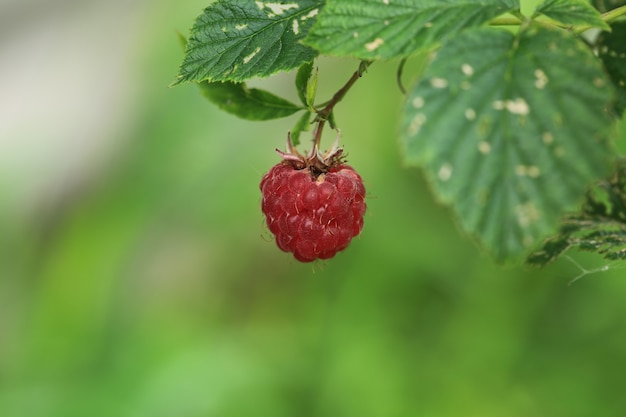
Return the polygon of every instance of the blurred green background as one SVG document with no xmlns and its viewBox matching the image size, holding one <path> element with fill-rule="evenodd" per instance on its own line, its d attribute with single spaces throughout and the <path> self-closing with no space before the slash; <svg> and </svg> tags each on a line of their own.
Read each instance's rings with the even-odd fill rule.
<svg viewBox="0 0 626 417">
<path fill-rule="evenodd" d="M 329 261 L 302 265 L 276 248 L 261 216 L 258 184 L 264 172 L 279 160 L 273 148 L 281 147 L 296 118 L 270 122 L 246 122 L 223 113 L 203 99 L 193 84 L 169 89 L 182 56 L 175 30 L 185 33 L 208 1 L 32 1 L 6 0 L 0 1 L 0 374 L 0 417 L 76 417 L 403 416 L 623 416 L 626 412 L 626 285 L 624 265 L 577 253 L 542 270 L 497 266 L 457 229 L 449 211 L 435 204 L 418 170 L 402 166 L 397 144 L 398 114 L 403 99 L 395 83 L 395 63 L 376 63 L 336 109 L 350 163 L 362 174 L 369 193 L 364 232 L 346 251 Z M 320 93 L 323 99 L 341 86 L 358 64 L 352 60 L 320 60 Z M 293 74 L 285 74 L 256 83 L 293 99 Z M 327 145 L 335 137 L 327 131 Z"/>
</svg>

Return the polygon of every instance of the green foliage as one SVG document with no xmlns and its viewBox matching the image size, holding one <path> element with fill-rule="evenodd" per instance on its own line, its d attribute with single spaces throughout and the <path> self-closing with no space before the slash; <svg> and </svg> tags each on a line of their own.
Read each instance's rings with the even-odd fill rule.
<svg viewBox="0 0 626 417">
<path fill-rule="evenodd" d="M 452 37 L 465 29 L 482 25 L 495 17 L 519 8 L 519 2 L 514 0 L 468 1 L 464 0 L 416 2 L 412 0 L 383 1 L 379 0 L 329 0 L 305 42 L 325 54 L 340 56 L 350 56 L 365 60 L 384 59 L 409 56 L 419 50 L 430 48 L 435 44 Z"/>
<path fill-rule="evenodd" d="M 546 241 L 542 248 L 529 256 L 528 263 L 543 266 L 557 258 L 568 249 L 573 248 L 601 253 L 606 259 L 615 260 L 626 260 L 626 160 L 622 160 L 613 176 L 609 179 L 600 181 L 588 194 L 582 209 L 581 213 L 569 215 L 565 218 L 558 235 Z"/>
<path fill-rule="evenodd" d="M 242 81 L 256 76 L 265 77 L 280 71 L 285 71 L 297 68 L 303 63 L 310 61 L 317 56 L 317 51 L 298 42 L 305 37 L 324 1 L 314 0 L 301 0 L 291 3 L 263 2 L 248 0 L 239 0 L 235 2 L 219 1 L 207 7 L 197 19 L 192 29 L 176 83 L 188 81 Z"/>
<path fill-rule="evenodd" d="M 596 27 L 606 30 L 610 29 L 609 25 L 603 20 L 600 13 L 586 1 L 580 0 L 546 0 L 537 8 L 535 13 L 544 15 L 552 19 L 557 22 L 568 25 L 582 25 Z"/>
<path fill-rule="evenodd" d="M 437 198 L 453 209 L 461 226 L 500 262 L 524 259 L 532 247 L 558 229 L 562 217 L 577 210 L 589 185 L 608 175 L 615 157 L 611 142 L 611 125 L 625 107 L 626 33 L 619 18 L 626 10 L 597 3 L 595 8 L 581 0 L 545 0 L 529 17 L 522 14 L 518 0 L 459 0 L 416 2 L 409 0 L 350 0 L 263 2 L 220 0 L 207 8 L 192 29 L 177 83 L 188 81 L 201 82 L 206 96 L 225 110 L 245 119 L 260 120 L 287 116 L 303 110 L 292 130 L 293 142 L 314 123 L 317 142 L 325 122 L 335 129 L 334 107 L 373 61 L 399 58 L 398 80 L 404 73 L 405 62 L 436 50 L 421 77 L 409 92 L 402 116 L 402 150 L 405 161 L 423 168 Z M 319 104 L 316 99 L 318 74 L 312 61 L 318 54 L 361 59 L 360 70 L 329 100 Z M 261 90 L 249 90 L 239 82 L 297 68 L 295 87 L 301 106 Z M 611 30 L 586 43 L 579 35 L 589 28 Z M 502 26 L 519 26 L 513 30 L 502 30 Z"/>
</svg>

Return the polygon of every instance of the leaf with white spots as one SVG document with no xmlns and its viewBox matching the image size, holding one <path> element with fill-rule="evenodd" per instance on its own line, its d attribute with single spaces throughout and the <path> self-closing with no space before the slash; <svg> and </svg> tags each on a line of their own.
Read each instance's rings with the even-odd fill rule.
<svg viewBox="0 0 626 417">
<path fill-rule="evenodd" d="M 304 42 L 325 54 L 356 57 L 363 60 L 384 59 L 409 56 L 419 50 L 427 49 L 444 40 L 452 37 L 465 29 L 482 25 L 493 18 L 519 8 L 519 0 L 457 0 L 435 1 L 393 0 L 329 0 Z"/>
<path fill-rule="evenodd" d="M 613 23 L 611 32 L 603 32 L 598 39 L 598 47 L 599 55 L 617 91 L 617 99 L 614 105 L 615 111 L 617 115 L 621 116 L 626 108 L 626 22 L 621 22 Z"/>
<path fill-rule="evenodd" d="M 586 1 L 580 0 L 546 0 L 536 8 L 535 14 L 542 14 L 557 22 L 567 25 L 582 25 L 600 28 L 606 30 L 610 29 L 607 23 L 602 20 L 602 14 Z"/>
<path fill-rule="evenodd" d="M 444 44 L 428 67 L 422 79 L 410 92 L 405 106 L 403 143 L 406 161 L 424 168 L 439 199 L 453 207 L 464 229 L 479 240 L 498 260 L 518 260 L 541 239 L 555 231 L 563 214 L 576 208 L 590 182 L 607 175 L 613 156 L 608 140 L 612 120 L 606 110 L 612 98 L 612 89 L 599 61 L 585 44 L 569 32 L 532 25 L 517 34 L 494 28 L 474 29 Z"/>
<path fill-rule="evenodd" d="M 255 77 L 266 77 L 280 71 L 288 71 L 299 67 L 302 63 L 312 61 L 317 55 L 317 51 L 299 42 L 306 36 L 323 4 L 323 0 L 302 0 L 267 2 L 248 0 L 222 0 L 208 6 L 197 19 L 192 29 L 183 60 L 175 84 L 190 81 L 243 81 Z"/>
<path fill-rule="evenodd" d="M 226 82 L 213 82 L 204 81 L 199 84 L 203 95 L 210 101 L 215 104 L 221 109 L 238 117 L 249 120 L 270 120 L 289 116 L 303 109 L 289 101 L 264 90 L 258 89 L 249 89 L 244 83 Z"/>
</svg>

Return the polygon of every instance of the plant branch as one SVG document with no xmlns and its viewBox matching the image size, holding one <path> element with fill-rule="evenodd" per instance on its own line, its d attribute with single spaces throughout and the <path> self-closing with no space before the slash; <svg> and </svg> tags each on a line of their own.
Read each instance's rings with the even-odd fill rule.
<svg viewBox="0 0 626 417">
<path fill-rule="evenodd" d="M 316 111 L 317 115 L 315 121 L 317 122 L 317 126 L 315 130 L 314 141 L 314 147 L 318 147 L 321 140 L 322 133 L 325 123 L 331 119 L 334 108 L 344 97 L 349 90 L 364 73 L 372 62 L 373 61 L 361 61 L 358 70 L 354 72 L 350 78 L 342 88 L 336 92 L 330 100 L 325 105 L 322 109 Z"/>
<path fill-rule="evenodd" d="M 518 11 L 512 11 L 511 16 L 499 17 L 494 19 L 489 22 L 489 26 L 522 26 L 528 19 Z M 580 34 L 593 27 L 589 25 L 572 26 L 549 20 L 547 21 L 535 20 L 540 15 L 536 13 L 531 16 L 530 20 L 534 20 L 539 22 L 546 23 L 565 29 L 569 29 Z M 626 5 L 608 11 L 602 14 L 602 20 L 607 23 L 614 21 L 626 15 Z"/>
<path fill-rule="evenodd" d="M 490 26 L 519 26 L 524 22 L 521 20 L 517 17 L 501 17 L 491 20 L 489 23 Z"/>
<path fill-rule="evenodd" d="M 602 19 L 606 22 L 608 23 L 613 21 L 617 19 L 622 16 L 626 15 L 626 5 L 615 8 L 615 9 L 606 12 L 602 14 Z"/>
</svg>

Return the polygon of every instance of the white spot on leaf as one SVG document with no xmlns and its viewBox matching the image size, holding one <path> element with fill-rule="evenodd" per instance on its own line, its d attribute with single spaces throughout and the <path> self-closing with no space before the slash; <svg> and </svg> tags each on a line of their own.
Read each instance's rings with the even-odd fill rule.
<svg viewBox="0 0 626 417">
<path fill-rule="evenodd" d="M 530 110 L 528 105 L 526 101 L 522 98 L 518 98 L 514 100 L 506 100 L 506 109 L 511 113 L 521 115 L 527 115 Z"/>
<path fill-rule="evenodd" d="M 478 145 L 478 149 L 480 153 L 485 154 L 485 155 L 490 153 L 491 151 L 491 144 L 485 141 L 481 141 Z"/>
<path fill-rule="evenodd" d="M 315 17 L 318 14 L 319 10 L 320 9 L 314 9 L 306 15 L 301 17 L 301 20 L 304 21 L 311 18 Z"/>
<path fill-rule="evenodd" d="M 467 120 L 474 120 L 476 117 L 476 113 L 474 109 L 470 108 L 469 108 L 465 110 L 465 113 L 464 113 Z"/>
<path fill-rule="evenodd" d="M 541 172 L 539 167 L 535 166 L 533 166 L 517 165 L 515 169 L 516 175 L 521 176 L 527 176 L 533 178 L 537 178 L 540 176 Z"/>
<path fill-rule="evenodd" d="M 548 82 L 548 78 L 544 71 L 540 69 L 536 69 L 534 73 L 536 79 L 535 80 L 535 87 L 538 89 L 543 89 Z"/>
<path fill-rule="evenodd" d="M 462 72 L 467 76 L 469 76 L 473 75 L 474 71 L 472 66 L 468 64 L 463 64 L 461 67 Z"/>
<path fill-rule="evenodd" d="M 258 53 L 261 49 L 260 47 L 257 47 L 252 53 L 243 58 L 243 64 L 248 64 Z"/>
<path fill-rule="evenodd" d="M 381 38 L 376 38 L 375 40 L 366 44 L 365 43 L 365 47 L 369 52 L 373 51 L 378 48 L 382 45 L 384 44 L 384 40 Z"/>
<path fill-rule="evenodd" d="M 238 24 L 240 25 L 236 25 L 235 28 L 236 30 L 240 31 L 248 27 L 248 24 Z"/>
<path fill-rule="evenodd" d="M 531 111 L 526 101 L 522 98 L 518 98 L 514 100 L 507 100 L 503 101 L 501 100 L 497 100 L 492 103 L 492 107 L 496 110 L 501 110 L 505 109 L 514 114 L 522 115 L 526 115 Z"/>
<path fill-rule="evenodd" d="M 299 33 L 299 24 L 298 20 L 294 19 L 292 22 L 292 29 L 295 35 L 298 35 Z"/>
<path fill-rule="evenodd" d="M 444 182 L 449 180 L 451 178 L 453 171 L 453 169 L 451 165 L 447 163 L 445 163 L 439 169 L 437 174 L 439 179 Z"/>
<path fill-rule="evenodd" d="M 273 17 L 273 15 L 282 15 L 286 11 L 293 9 L 299 9 L 300 6 L 296 3 L 288 3 L 284 4 L 278 3 L 262 2 L 256 1 L 255 4 L 259 9 L 263 10 L 267 8 L 271 10 L 272 16 L 267 17 Z"/>
<path fill-rule="evenodd" d="M 426 123 L 427 119 L 425 114 L 421 113 L 417 113 L 412 119 L 410 124 L 409 127 L 408 133 L 412 136 L 416 135 L 420 130 L 422 126 Z"/>
<path fill-rule="evenodd" d="M 430 81 L 431 86 L 434 88 L 440 88 L 438 89 L 446 88 L 448 85 L 448 83 L 446 79 L 440 78 L 432 78 Z"/>
<path fill-rule="evenodd" d="M 540 219 L 541 215 L 539 211 L 533 202 L 527 202 L 527 203 L 519 205 L 515 207 L 515 211 L 517 218 L 518 224 L 522 227 L 527 227 L 536 222 Z"/>
<path fill-rule="evenodd" d="M 424 99 L 421 97 L 416 97 L 412 100 L 412 104 L 414 108 L 422 108 L 425 103 Z"/>
</svg>

